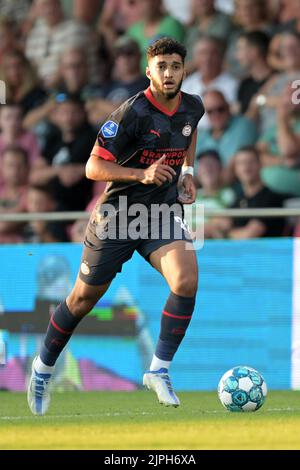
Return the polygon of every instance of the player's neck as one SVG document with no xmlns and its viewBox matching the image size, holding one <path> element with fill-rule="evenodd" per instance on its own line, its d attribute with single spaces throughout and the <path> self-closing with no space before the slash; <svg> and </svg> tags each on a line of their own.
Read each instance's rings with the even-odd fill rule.
<svg viewBox="0 0 300 470">
<path fill-rule="evenodd" d="M 168 99 L 166 98 L 153 87 L 153 85 L 150 85 L 151 92 L 154 98 L 158 103 L 169 111 L 171 112 L 175 110 L 178 107 L 180 99 L 180 92 L 173 98 L 172 99 Z"/>
</svg>

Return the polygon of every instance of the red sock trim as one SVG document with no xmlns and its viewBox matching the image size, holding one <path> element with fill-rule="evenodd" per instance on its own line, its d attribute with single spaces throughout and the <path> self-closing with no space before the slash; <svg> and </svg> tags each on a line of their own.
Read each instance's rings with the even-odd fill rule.
<svg viewBox="0 0 300 470">
<path fill-rule="evenodd" d="M 193 318 L 192 317 L 192 315 L 188 316 L 181 316 L 172 314 L 164 310 L 163 313 L 165 315 L 173 318 L 185 320 Z"/>
<path fill-rule="evenodd" d="M 61 333 L 65 335 L 71 335 L 72 333 L 72 331 L 68 331 L 64 330 L 57 325 L 53 318 L 53 315 L 50 320 L 50 321 L 54 328 L 60 332 Z"/>
</svg>

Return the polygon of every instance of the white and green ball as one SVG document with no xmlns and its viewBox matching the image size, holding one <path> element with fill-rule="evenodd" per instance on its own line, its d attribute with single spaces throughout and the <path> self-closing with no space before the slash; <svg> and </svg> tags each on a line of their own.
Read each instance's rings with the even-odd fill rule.
<svg viewBox="0 0 300 470">
<path fill-rule="evenodd" d="M 256 411 L 264 404 L 267 393 L 267 386 L 265 381 L 261 374 L 255 369 L 245 366 L 238 366 L 231 369 L 224 374 L 221 379 L 218 386 L 218 392 L 219 398 L 223 406 L 230 411 Z"/>
</svg>

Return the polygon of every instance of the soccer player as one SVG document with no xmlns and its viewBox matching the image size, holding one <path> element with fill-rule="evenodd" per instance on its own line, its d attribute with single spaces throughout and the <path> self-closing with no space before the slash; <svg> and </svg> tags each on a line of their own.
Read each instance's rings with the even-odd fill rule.
<svg viewBox="0 0 300 470">
<path fill-rule="evenodd" d="M 51 318 L 39 355 L 33 361 L 31 378 L 28 388 L 28 403 L 32 413 L 40 415 L 45 414 L 50 404 L 49 385 L 56 361 L 81 319 L 90 312 L 98 300 L 104 295 L 113 279 L 136 250 L 163 276 L 171 289 L 162 314 L 160 334 L 150 367 L 143 377 L 143 384 L 156 392 L 159 402 L 167 406 L 178 406 L 180 402 L 173 390 L 168 371 L 172 360 L 185 334 L 193 314 L 198 281 L 197 263 L 190 236 L 183 218 L 183 203 L 192 204 L 196 196 L 196 190 L 193 180 L 193 166 L 195 150 L 197 124 L 205 112 L 200 98 L 180 91 L 185 72 L 184 65 L 186 50 L 181 44 L 171 38 L 161 38 L 148 47 L 146 75 L 150 80 L 149 88 L 129 99 L 113 112 L 101 128 L 86 167 L 86 177 L 96 181 L 107 181 L 108 185 L 93 211 L 86 231 L 83 254 L 79 273 L 73 289 L 65 301 L 59 305 Z M 134 215 L 137 205 L 144 218 L 138 222 Z M 183 190 L 180 196 L 176 187 L 181 176 Z M 138 237 L 133 229 L 139 224 L 140 231 Z M 158 213 L 152 210 L 158 207 L 162 210 Z"/>
</svg>

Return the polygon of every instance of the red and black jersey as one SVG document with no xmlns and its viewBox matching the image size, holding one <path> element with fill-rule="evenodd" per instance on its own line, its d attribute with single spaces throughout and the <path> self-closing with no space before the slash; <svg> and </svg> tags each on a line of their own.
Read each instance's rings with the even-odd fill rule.
<svg viewBox="0 0 300 470">
<path fill-rule="evenodd" d="M 176 172 L 177 176 L 171 183 L 167 180 L 161 187 L 154 184 L 148 185 L 135 182 L 109 182 L 100 201 L 116 205 L 119 196 L 127 196 L 128 205 L 139 202 L 148 205 L 155 203 L 160 204 L 164 203 L 171 204 L 175 203 L 177 199 L 177 183 L 186 154 L 187 150 L 191 143 L 193 133 L 197 128 L 198 123 L 204 113 L 204 109 L 201 99 L 197 96 L 181 92 L 178 107 L 171 112 L 164 108 L 157 102 L 149 89 L 139 93 L 125 102 L 114 112 L 110 116 L 100 129 L 92 154 L 126 167 L 145 169 L 166 154 L 165 164 L 171 166 Z"/>
</svg>

